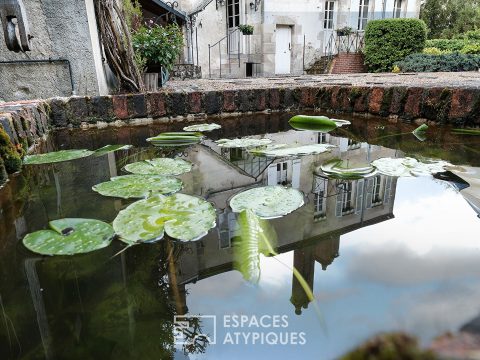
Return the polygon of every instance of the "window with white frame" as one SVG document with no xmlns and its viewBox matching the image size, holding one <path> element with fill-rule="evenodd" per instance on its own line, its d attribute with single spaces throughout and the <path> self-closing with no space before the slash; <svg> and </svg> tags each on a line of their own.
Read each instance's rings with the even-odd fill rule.
<svg viewBox="0 0 480 360">
<path fill-rule="evenodd" d="M 343 184 L 343 191 L 342 210 L 342 214 L 350 213 L 353 209 L 352 198 L 353 189 L 352 182 L 347 182 Z"/>
<path fill-rule="evenodd" d="M 368 21 L 369 4 L 369 0 L 360 0 L 359 5 L 358 25 L 358 30 L 364 30 Z"/>
<path fill-rule="evenodd" d="M 382 189 L 382 178 L 379 174 L 373 178 L 372 197 L 373 204 L 374 206 L 382 203 L 382 199 L 381 193 Z"/>
<path fill-rule="evenodd" d="M 327 142 L 327 133 L 325 133 L 319 132 L 317 136 L 318 136 L 317 141 L 318 144 L 326 144 Z"/>
<path fill-rule="evenodd" d="M 318 221 L 326 218 L 326 199 L 327 193 L 328 179 L 318 176 L 314 176 L 313 192 L 314 194 L 314 221 Z"/>
<path fill-rule="evenodd" d="M 240 0 L 227 0 L 227 7 L 228 25 L 230 29 L 238 27 L 240 24 Z"/>
<path fill-rule="evenodd" d="M 333 1 L 325 1 L 325 5 L 324 22 L 324 29 L 333 29 L 334 27 L 334 12 L 335 2 Z"/>
<path fill-rule="evenodd" d="M 395 0 L 394 5 L 393 14 L 393 18 L 399 18 L 401 17 L 402 7 L 402 0 Z"/>
<path fill-rule="evenodd" d="M 288 163 L 286 162 L 280 162 L 282 163 L 277 163 L 277 184 L 285 184 L 287 183 L 288 167 Z"/>
</svg>

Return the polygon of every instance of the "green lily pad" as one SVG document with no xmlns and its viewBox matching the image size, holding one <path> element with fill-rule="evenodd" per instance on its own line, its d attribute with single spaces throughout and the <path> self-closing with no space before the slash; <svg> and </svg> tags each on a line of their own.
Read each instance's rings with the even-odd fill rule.
<svg viewBox="0 0 480 360">
<path fill-rule="evenodd" d="M 453 165 L 445 161 L 428 159 L 423 161 L 418 161 L 417 159 L 406 157 L 408 158 L 383 158 L 373 161 L 372 165 L 376 168 L 378 172 L 388 176 L 401 177 L 426 176 L 446 171 L 448 167 Z"/>
<path fill-rule="evenodd" d="M 422 124 L 422 125 L 415 129 L 412 133 L 418 140 L 423 142 L 424 141 L 427 139 L 426 131 L 428 130 L 428 126 L 426 124 Z"/>
<path fill-rule="evenodd" d="M 329 132 L 339 127 L 350 124 L 350 121 L 335 119 L 331 119 L 325 116 L 296 115 L 289 120 L 289 124 L 295 129 L 300 130 L 305 130 L 323 132 Z"/>
<path fill-rule="evenodd" d="M 54 163 L 69 161 L 82 158 L 87 157 L 93 154 L 95 152 L 83 149 L 81 150 L 64 150 L 42 154 L 33 155 L 29 155 L 24 158 L 24 165 L 34 165 Z"/>
<path fill-rule="evenodd" d="M 279 186 L 268 186 L 264 187 L 260 187 L 247 190 L 236 195 L 230 200 L 230 206 L 233 212 L 239 213 L 245 210 L 252 210 L 258 217 L 265 219 L 271 219 L 284 216 L 296 210 L 304 205 L 304 197 L 302 193 L 296 189 Z"/>
<path fill-rule="evenodd" d="M 154 158 L 156 159 L 147 160 L 126 165 L 124 168 L 127 172 L 140 175 L 166 175 L 177 176 L 191 171 L 193 165 L 189 162 L 181 159 L 159 158 Z"/>
<path fill-rule="evenodd" d="M 194 125 L 186 127 L 183 128 L 184 131 L 193 132 L 208 132 L 213 131 L 219 129 L 221 129 L 221 125 L 215 123 L 211 123 L 209 124 L 202 124 Z"/>
<path fill-rule="evenodd" d="M 267 145 L 272 143 L 272 140 L 264 138 L 260 139 L 250 138 L 242 138 L 238 139 L 221 139 L 216 141 L 216 142 L 219 147 L 228 148 L 247 148 L 263 146 Z"/>
<path fill-rule="evenodd" d="M 456 129 L 452 129 L 452 131 L 454 134 L 471 135 L 480 135 L 480 129 L 457 128 Z"/>
<path fill-rule="evenodd" d="M 110 181 L 98 184 L 92 187 L 93 190 L 104 196 L 117 197 L 126 199 L 133 198 L 144 198 L 154 193 L 160 193 L 165 195 L 174 193 L 180 191 L 183 185 L 181 180 L 171 177 L 164 176 L 140 175 L 126 175 L 112 178 Z"/>
<path fill-rule="evenodd" d="M 132 145 L 107 145 L 103 147 L 94 151 L 94 156 L 99 157 L 112 152 L 123 150 L 127 150 L 132 148 Z"/>
<path fill-rule="evenodd" d="M 278 157 L 301 156 L 309 155 L 318 154 L 324 153 L 329 151 L 336 146 L 333 145 L 325 144 L 313 144 L 309 145 L 297 146 L 279 145 L 275 145 L 270 147 L 260 148 L 249 150 L 250 153 L 257 156 L 273 157 L 277 158 Z"/>
<path fill-rule="evenodd" d="M 375 168 L 371 165 L 362 166 L 354 167 L 349 167 L 346 162 L 340 159 L 333 159 L 323 164 L 319 167 L 321 171 L 331 178 L 345 179 L 349 179 L 351 180 L 364 178 L 375 174 Z"/>
<path fill-rule="evenodd" d="M 183 241 L 194 241 L 203 237 L 208 233 L 208 231 L 216 226 L 216 212 L 212 205 L 203 199 L 183 194 L 176 194 L 168 197 L 158 194 L 156 194 L 144 200 L 137 201 L 119 213 L 113 223 L 113 227 L 121 240 L 130 245 L 143 242 L 157 241 L 163 238 L 165 232 L 171 237 Z"/>
<path fill-rule="evenodd" d="M 114 231 L 112 226 L 101 221 L 89 219 L 80 219 L 69 218 L 51 221 L 49 225 L 52 230 L 42 230 L 27 234 L 23 240 L 23 244 L 30 250 L 36 253 L 47 255 L 72 255 L 86 253 L 107 247 L 111 242 L 114 236 Z"/>
<path fill-rule="evenodd" d="M 147 143 L 148 142 L 155 146 L 162 147 L 180 147 L 193 145 L 198 143 L 202 140 L 203 136 L 201 133 L 195 132 L 168 132 L 166 133 L 162 133 L 155 137 L 147 139 Z"/>
</svg>

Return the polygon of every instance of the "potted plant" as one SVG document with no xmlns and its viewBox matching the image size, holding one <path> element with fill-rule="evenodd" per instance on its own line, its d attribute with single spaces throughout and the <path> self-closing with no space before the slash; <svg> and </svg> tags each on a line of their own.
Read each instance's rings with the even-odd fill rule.
<svg viewBox="0 0 480 360">
<path fill-rule="evenodd" d="M 244 24 L 246 25 L 239 25 L 238 27 L 240 31 L 241 31 L 243 35 L 252 35 L 254 32 L 254 27 L 252 25 L 248 25 Z"/>
<path fill-rule="evenodd" d="M 171 71 L 176 61 L 183 50 L 184 43 L 182 31 L 176 24 L 172 24 L 164 26 L 158 25 L 150 21 L 132 34 L 132 42 L 136 57 L 140 58 L 145 65 L 146 73 L 159 73 L 159 79 L 165 78 L 165 74 Z"/>
<path fill-rule="evenodd" d="M 348 36 L 352 34 L 353 33 L 353 29 L 350 27 L 346 26 L 342 28 L 336 30 L 338 36 Z"/>
</svg>

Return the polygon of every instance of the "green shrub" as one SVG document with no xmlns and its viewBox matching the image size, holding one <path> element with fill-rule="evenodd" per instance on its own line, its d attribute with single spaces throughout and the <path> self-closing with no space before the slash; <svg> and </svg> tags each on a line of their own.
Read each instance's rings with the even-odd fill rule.
<svg viewBox="0 0 480 360">
<path fill-rule="evenodd" d="M 149 65 L 160 65 L 170 71 L 183 50 L 183 35 L 181 29 L 175 24 L 167 25 L 163 27 L 152 23 L 148 26 L 143 26 L 132 35 L 132 39 L 133 47 L 137 56 L 139 55 Z"/>
<path fill-rule="evenodd" d="M 447 72 L 470 71 L 477 71 L 480 67 L 480 56 L 469 54 L 451 53 L 453 54 L 432 55 L 424 54 L 412 54 L 408 56 L 402 61 L 397 62 L 396 65 L 404 72 Z"/>
<path fill-rule="evenodd" d="M 480 54 L 480 43 L 473 43 L 475 44 L 470 44 L 465 46 L 461 51 L 462 54 Z"/>
<path fill-rule="evenodd" d="M 452 53 L 446 50 L 441 50 L 435 47 L 426 47 L 426 48 L 422 50 L 424 51 L 421 53 L 425 54 L 434 55 L 439 55 L 448 53 Z"/>
<path fill-rule="evenodd" d="M 373 20 L 368 22 L 365 33 L 365 47 L 364 51 L 365 57 L 365 63 L 368 67 L 369 71 L 378 72 L 386 72 L 391 70 L 395 62 L 403 59 L 410 54 L 422 51 L 425 46 L 426 34 L 427 33 L 425 23 L 417 19 L 389 19 L 385 20 Z"/>
<path fill-rule="evenodd" d="M 480 41 L 480 30 L 470 30 L 465 33 L 455 36 L 456 39 L 464 39 L 474 41 Z"/>
<path fill-rule="evenodd" d="M 447 51 L 451 52 L 460 51 L 470 42 L 464 39 L 433 39 L 431 40 L 427 40 L 425 46 L 428 48 L 433 48 L 433 47 L 443 51 Z"/>
</svg>

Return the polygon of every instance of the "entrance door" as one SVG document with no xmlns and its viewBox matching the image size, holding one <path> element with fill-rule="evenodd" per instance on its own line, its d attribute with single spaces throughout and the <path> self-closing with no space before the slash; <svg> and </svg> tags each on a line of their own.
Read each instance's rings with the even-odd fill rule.
<svg viewBox="0 0 480 360">
<path fill-rule="evenodd" d="M 275 74 L 291 74 L 291 28 L 288 26 L 277 26 L 276 31 L 276 44 L 275 67 Z"/>
<path fill-rule="evenodd" d="M 240 24 L 240 0 L 227 0 L 227 8 L 228 46 L 228 54 L 238 54 L 240 51 L 239 45 L 240 41 L 240 32 L 236 30 Z"/>
</svg>

